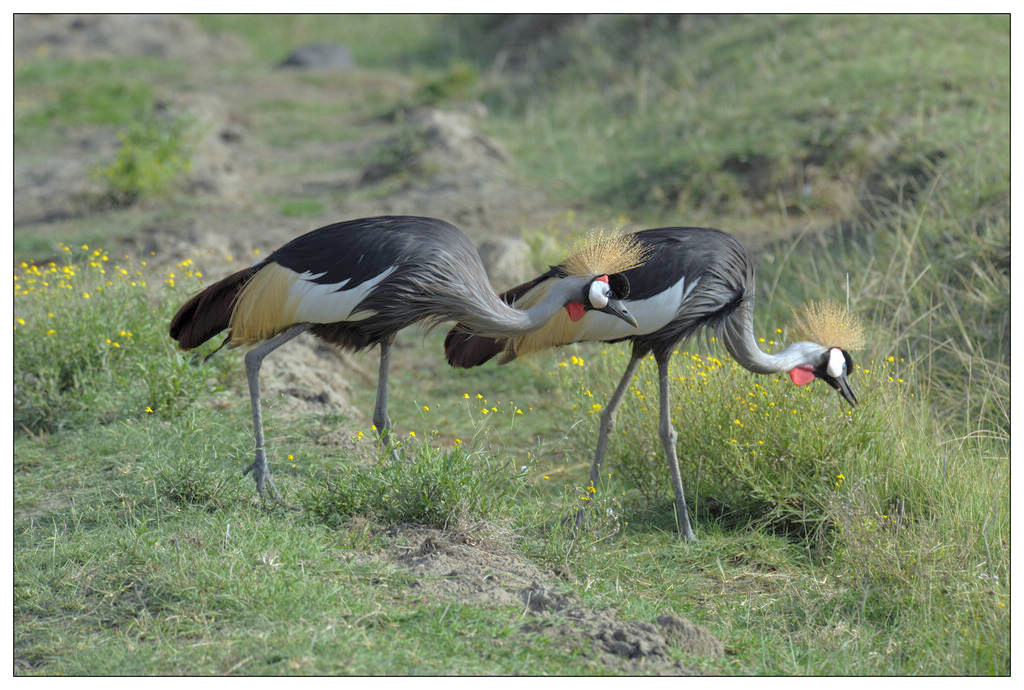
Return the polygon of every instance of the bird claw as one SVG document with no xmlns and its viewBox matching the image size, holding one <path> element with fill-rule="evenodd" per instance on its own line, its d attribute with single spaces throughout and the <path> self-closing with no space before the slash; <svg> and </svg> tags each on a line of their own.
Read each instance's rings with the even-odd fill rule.
<svg viewBox="0 0 1024 690">
<path fill-rule="evenodd" d="M 265 486 L 269 485 L 273 498 L 276 502 L 281 503 L 281 499 L 271 477 L 265 456 L 258 455 L 253 463 L 248 466 L 243 470 L 242 475 L 245 476 L 252 471 L 256 484 L 257 491 L 261 499 L 265 497 Z"/>
</svg>

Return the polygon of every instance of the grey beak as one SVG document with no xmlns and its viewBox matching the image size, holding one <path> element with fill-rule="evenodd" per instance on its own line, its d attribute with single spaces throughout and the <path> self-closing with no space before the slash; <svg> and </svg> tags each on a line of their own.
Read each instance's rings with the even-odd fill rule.
<svg viewBox="0 0 1024 690">
<path fill-rule="evenodd" d="M 608 304 L 599 311 L 609 314 L 621 319 L 636 329 L 638 324 L 634 317 L 630 314 L 621 301 L 616 299 L 609 299 Z"/>
<path fill-rule="evenodd" d="M 847 401 L 854 407 L 857 403 L 857 398 L 845 374 L 834 379 L 835 383 L 834 386 Z"/>
</svg>

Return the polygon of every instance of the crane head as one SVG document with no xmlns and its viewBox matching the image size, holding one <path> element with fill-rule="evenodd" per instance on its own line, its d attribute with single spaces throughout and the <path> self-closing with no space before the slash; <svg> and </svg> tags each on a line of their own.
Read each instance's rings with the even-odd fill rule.
<svg viewBox="0 0 1024 690">
<path fill-rule="evenodd" d="M 815 357 L 815 364 L 807 364 L 796 367 L 789 371 L 790 379 L 797 385 L 804 385 L 811 382 L 815 378 L 822 379 L 841 394 L 843 398 L 853 406 L 857 404 L 858 400 L 848 380 L 848 374 L 853 370 L 853 362 L 849 353 L 838 347 L 826 348 L 820 355 Z"/>
<path fill-rule="evenodd" d="M 621 319 L 635 328 L 639 325 L 634 317 L 630 314 L 622 302 L 623 298 L 629 295 L 629 281 L 621 274 L 613 274 L 612 276 L 604 275 L 598 276 L 588 283 L 583 290 L 582 300 L 569 302 L 565 307 L 570 319 L 574 322 L 579 321 L 584 315 L 586 311 L 594 310 L 603 312 Z"/>
</svg>

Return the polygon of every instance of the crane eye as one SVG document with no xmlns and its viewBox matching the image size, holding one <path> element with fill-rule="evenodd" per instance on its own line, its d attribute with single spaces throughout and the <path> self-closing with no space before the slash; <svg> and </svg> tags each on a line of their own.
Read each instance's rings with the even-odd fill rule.
<svg viewBox="0 0 1024 690">
<path fill-rule="evenodd" d="M 846 358 L 840 349 L 836 348 L 831 348 L 829 352 L 828 362 L 826 370 L 829 375 L 834 378 L 840 377 L 844 372 L 846 364 Z"/>
<path fill-rule="evenodd" d="M 600 280 L 596 280 L 591 283 L 589 290 L 589 300 L 592 306 L 597 309 L 602 309 L 607 306 L 611 290 L 609 284 Z"/>
</svg>

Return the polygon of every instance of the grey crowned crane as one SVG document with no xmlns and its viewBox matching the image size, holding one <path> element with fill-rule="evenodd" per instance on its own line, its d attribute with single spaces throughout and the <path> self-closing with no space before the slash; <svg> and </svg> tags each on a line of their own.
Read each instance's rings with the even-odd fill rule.
<svg viewBox="0 0 1024 690">
<path fill-rule="evenodd" d="M 354 352 L 379 343 L 380 364 L 373 420 L 385 445 L 391 423 L 386 410 L 390 347 L 396 332 L 418 321 L 431 326 L 450 320 L 460 321 L 469 332 L 496 337 L 516 337 L 542 325 L 564 307 L 582 312 L 600 310 L 632 327 L 636 323 L 622 306 L 615 289 L 628 290 L 618 273 L 637 264 L 636 248 L 624 242 L 611 247 L 595 262 L 575 261 L 576 271 L 555 282 L 547 297 L 523 311 L 511 307 L 494 293 L 476 248 L 460 230 L 445 221 L 424 217 L 386 216 L 345 221 L 319 228 L 288 242 L 262 261 L 214 283 L 185 303 L 170 323 L 170 335 L 183 350 L 194 348 L 227 328 L 228 334 L 221 346 L 256 345 L 244 356 L 251 401 L 255 440 L 255 459 L 242 474 L 253 473 L 260 496 L 268 482 L 277 499 L 266 456 L 260 406 L 259 372 L 263 357 L 307 330 L 322 339 Z"/>
<path fill-rule="evenodd" d="M 670 227 L 640 231 L 629 236 L 650 253 L 648 261 L 622 273 L 629 283 L 628 297 L 622 302 L 639 324 L 634 329 L 602 314 L 591 311 L 574 323 L 557 314 L 547 326 L 517 338 L 489 338 L 467 333 L 459 323 L 447 335 L 445 343 L 447 361 L 454 367 L 474 367 L 501 353 L 502 365 L 521 355 L 568 343 L 591 340 L 613 342 L 628 340 L 632 343 L 632 358 L 601 416 L 597 446 L 590 474 L 591 482 L 595 487 L 619 405 L 641 359 L 652 352 L 659 369 L 660 416 L 659 431 L 674 488 L 679 537 L 688 540 L 695 538 L 690 524 L 676 452 L 677 432 L 671 424 L 668 381 L 669 361 L 676 343 L 702 330 L 716 335 L 738 363 L 758 375 L 787 371 L 794 384 L 804 385 L 819 377 L 838 391 L 852 406 L 858 402 L 847 378 L 854 365 L 846 349 L 856 347 L 861 339 L 860 327 L 837 309 L 820 309 L 803 319 L 802 327 L 808 336 L 777 353 L 764 353 L 757 345 L 753 329 L 755 270 L 750 253 L 734 236 L 710 228 Z M 565 266 L 554 266 L 543 274 L 502 294 L 504 300 L 521 308 L 532 304 L 566 274 Z M 582 521 L 582 512 L 577 514 L 577 525 Z"/>
</svg>

